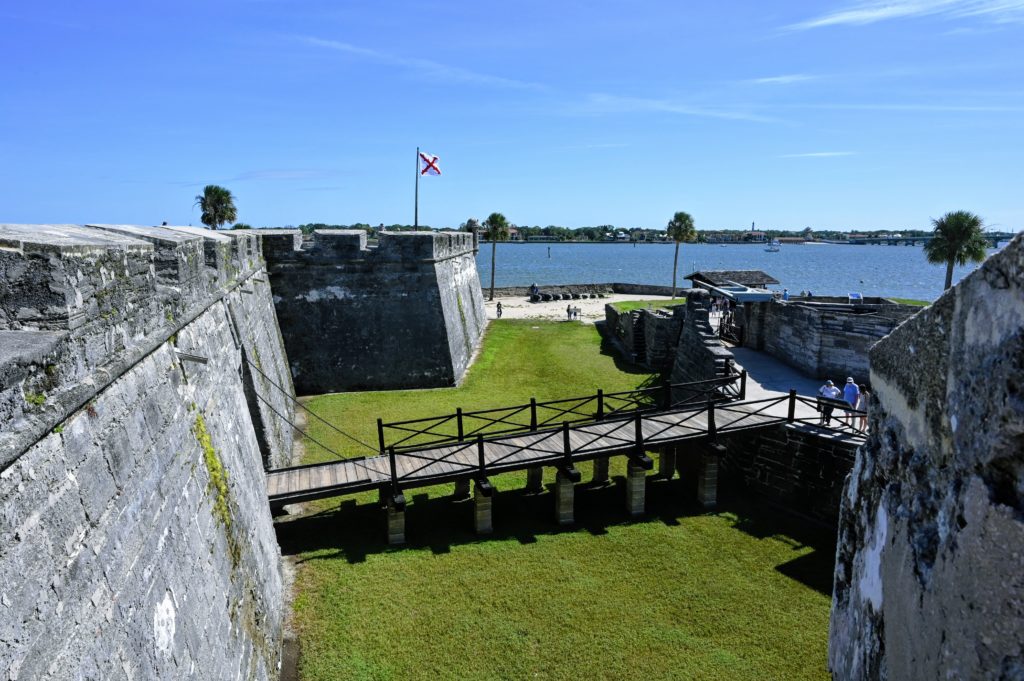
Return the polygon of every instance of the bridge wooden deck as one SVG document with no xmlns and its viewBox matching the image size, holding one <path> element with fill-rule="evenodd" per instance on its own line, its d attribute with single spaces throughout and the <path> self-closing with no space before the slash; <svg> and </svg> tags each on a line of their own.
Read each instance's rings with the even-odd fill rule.
<svg viewBox="0 0 1024 681">
<path fill-rule="evenodd" d="M 782 423 L 802 423 L 818 428 L 817 418 L 795 418 L 796 406 L 799 402 L 816 403 L 791 391 L 790 395 L 754 401 L 714 402 L 659 411 L 652 408 L 616 413 L 606 418 L 584 415 L 582 422 L 536 427 L 536 404 L 530 427 L 511 427 L 511 434 L 445 436 L 430 426 L 415 435 L 429 434 L 436 442 L 426 446 L 401 449 L 394 446 L 385 447 L 382 427 L 381 448 L 387 452 L 382 455 L 268 471 L 267 478 L 268 499 L 274 505 L 352 494 L 377 488 L 399 495 L 402 490 L 447 482 L 484 478 L 488 475 L 543 466 L 556 466 L 571 475 L 575 473 L 574 463 L 615 455 L 629 455 L 649 469 L 650 461 L 644 453 L 692 441 L 714 442 L 720 435 L 775 426 Z M 842 425 L 837 428 L 820 427 L 824 433 L 842 432 Z M 459 433 L 463 432 L 463 413 L 458 413 Z M 570 408 L 562 413 L 580 415 L 579 408 Z M 508 424 L 507 418 L 498 418 L 491 423 Z M 444 423 L 452 417 L 440 417 L 437 422 Z"/>
</svg>

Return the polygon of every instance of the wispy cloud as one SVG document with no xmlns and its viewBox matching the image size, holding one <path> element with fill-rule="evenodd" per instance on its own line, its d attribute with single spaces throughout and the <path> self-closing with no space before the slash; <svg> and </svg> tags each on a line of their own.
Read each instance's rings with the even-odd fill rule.
<svg viewBox="0 0 1024 681">
<path fill-rule="evenodd" d="M 474 84 L 493 87 L 526 90 L 542 90 L 547 88 L 543 84 L 501 77 L 477 72 L 457 66 L 452 66 L 424 59 L 404 57 L 339 41 L 307 36 L 299 36 L 299 40 L 305 44 L 346 54 L 369 61 L 403 68 L 428 78 L 445 81 Z"/>
<path fill-rule="evenodd" d="M 247 171 L 227 179 L 228 182 L 251 181 L 283 181 L 300 180 L 321 179 L 338 176 L 338 171 L 317 169 L 267 169 Z"/>
<path fill-rule="evenodd" d="M 865 25 L 887 20 L 929 16 L 950 19 L 970 17 L 981 17 L 997 23 L 1014 23 L 1024 21 L 1024 0 L 861 0 L 842 9 L 790 25 L 789 29 L 802 30 L 841 25 Z"/>
<path fill-rule="evenodd" d="M 625 97 L 598 93 L 590 94 L 582 108 L 589 113 L 602 113 L 606 114 L 617 113 L 658 112 L 698 117 L 769 123 L 781 122 L 779 120 L 751 113 L 741 108 L 696 106 L 664 99 Z"/>
<path fill-rule="evenodd" d="M 825 151 L 823 152 L 813 152 L 789 154 L 780 155 L 779 158 L 822 158 L 837 157 L 852 156 L 857 154 L 857 152 L 849 151 Z"/>
<path fill-rule="evenodd" d="M 784 85 L 815 80 L 821 77 L 807 74 L 788 74 L 778 76 L 766 77 L 748 80 L 744 82 L 755 84 L 774 85 Z"/>
</svg>

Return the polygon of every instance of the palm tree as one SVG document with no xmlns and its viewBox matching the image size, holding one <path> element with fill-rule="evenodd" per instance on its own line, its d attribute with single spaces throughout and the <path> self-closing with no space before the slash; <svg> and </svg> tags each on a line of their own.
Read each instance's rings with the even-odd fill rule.
<svg viewBox="0 0 1024 681">
<path fill-rule="evenodd" d="M 483 223 L 486 233 L 487 238 L 491 241 L 492 245 L 491 279 L 489 300 L 493 301 L 494 297 L 495 279 L 496 251 L 496 245 L 498 241 L 506 241 L 509 237 L 508 221 L 503 214 L 495 212 L 490 215 Z"/>
<path fill-rule="evenodd" d="M 692 242 L 696 240 L 697 234 L 692 216 L 685 212 L 680 211 L 675 213 L 673 217 L 669 222 L 666 229 L 668 235 L 675 243 L 675 251 L 673 267 L 672 292 L 672 298 L 676 298 L 676 285 L 678 257 L 680 244 L 683 242 Z"/>
<path fill-rule="evenodd" d="M 237 212 L 231 192 L 225 188 L 215 185 L 207 185 L 204 189 L 203 194 L 196 196 L 196 205 L 200 206 L 202 212 L 201 221 L 211 229 L 219 229 L 221 225 L 235 221 L 237 217 Z"/>
<path fill-rule="evenodd" d="M 968 211 L 954 211 L 932 220 L 934 231 L 932 239 L 924 244 L 925 255 L 929 263 L 936 264 L 946 263 L 945 289 L 952 287 L 952 280 L 954 265 L 964 265 L 970 262 L 980 262 L 985 259 L 987 243 L 983 235 L 983 223 L 980 217 Z"/>
</svg>

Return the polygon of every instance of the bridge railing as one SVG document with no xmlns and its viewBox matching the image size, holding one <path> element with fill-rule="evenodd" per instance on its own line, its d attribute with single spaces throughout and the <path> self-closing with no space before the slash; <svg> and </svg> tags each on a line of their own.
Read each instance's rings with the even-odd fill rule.
<svg viewBox="0 0 1024 681">
<path fill-rule="evenodd" d="M 469 441 L 478 436 L 492 437 L 545 430 L 567 423 L 581 423 L 626 418 L 641 412 L 703 406 L 710 400 L 718 402 L 744 398 L 747 373 L 743 371 L 722 377 L 687 383 L 671 383 L 628 391 L 606 393 L 602 389 L 591 395 L 540 402 L 533 398 L 527 403 L 491 409 L 467 411 L 460 408 L 454 413 L 433 417 L 387 422 L 377 419 L 379 448 L 382 454 L 391 449 L 400 452 Z M 683 394 L 681 398 L 673 398 L 673 394 Z"/>
</svg>

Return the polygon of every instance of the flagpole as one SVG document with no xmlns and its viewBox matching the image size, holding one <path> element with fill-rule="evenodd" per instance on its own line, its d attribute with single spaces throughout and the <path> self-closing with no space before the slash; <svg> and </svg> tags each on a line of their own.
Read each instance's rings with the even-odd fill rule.
<svg viewBox="0 0 1024 681">
<path fill-rule="evenodd" d="M 416 172 L 415 195 L 414 224 L 414 229 L 418 229 L 418 182 L 420 173 L 419 170 L 419 160 L 420 152 L 418 146 L 416 149 Z"/>
</svg>

